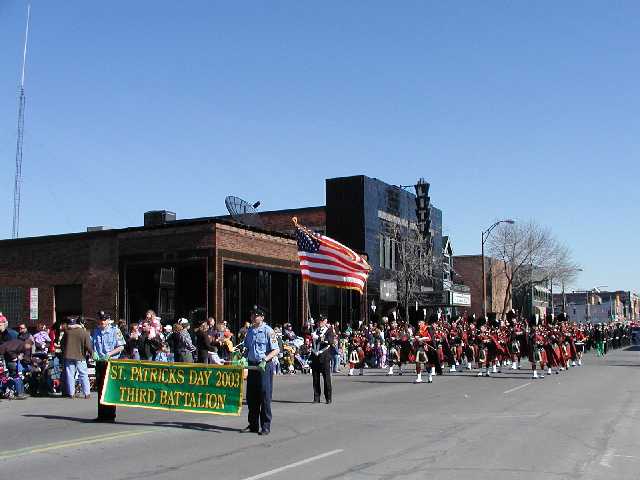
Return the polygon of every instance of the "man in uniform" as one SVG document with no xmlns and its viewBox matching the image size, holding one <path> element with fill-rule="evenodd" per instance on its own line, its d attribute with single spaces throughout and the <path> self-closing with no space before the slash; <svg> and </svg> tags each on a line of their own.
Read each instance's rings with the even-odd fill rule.
<svg viewBox="0 0 640 480">
<path fill-rule="evenodd" d="M 102 390 L 107 369 L 109 359 L 116 359 L 120 357 L 122 351 L 124 350 L 125 342 L 123 335 L 117 327 L 109 324 L 110 316 L 101 311 L 98 313 L 97 326 L 93 331 L 91 335 L 93 350 L 93 355 L 96 362 L 96 374 L 98 394 L 98 413 L 97 422 L 104 422 L 111 423 L 115 421 L 116 415 L 116 407 L 101 404 Z"/>
<path fill-rule="evenodd" d="M 242 431 L 269 435 L 272 417 L 271 406 L 274 366 L 273 362 L 277 361 L 279 350 L 276 335 L 272 328 L 264 323 L 265 312 L 255 305 L 251 312 L 251 326 L 248 330 L 244 343 L 249 366 L 255 368 L 249 369 L 247 381 L 247 393 L 248 417 L 249 425 Z"/>
<path fill-rule="evenodd" d="M 335 335 L 332 327 L 328 325 L 326 316 L 320 315 L 317 327 L 312 334 L 312 339 L 311 366 L 313 379 L 314 399 L 314 403 L 319 403 L 321 394 L 320 377 L 322 373 L 324 384 L 324 392 L 326 403 L 330 404 L 332 400 L 331 369 L 331 356 L 332 358 L 331 347 L 335 341 Z"/>
</svg>

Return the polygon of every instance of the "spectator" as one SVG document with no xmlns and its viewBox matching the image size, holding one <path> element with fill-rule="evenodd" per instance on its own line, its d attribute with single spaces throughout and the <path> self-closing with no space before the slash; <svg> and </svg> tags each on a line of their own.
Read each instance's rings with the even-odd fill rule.
<svg viewBox="0 0 640 480">
<path fill-rule="evenodd" d="M 139 348 L 140 334 L 137 323 L 132 323 L 130 326 L 128 335 L 125 339 L 125 345 L 123 353 L 124 358 L 132 359 L 136 360 L 140 360 Z"/>
<path fill-rule="evenodd" d="M 197 357 L 198 362 L 208 364 L 209 362 L 209 353 L 212 349 L 211 338 L 209 334 L 209 326 L 208 322 L 206 322 L 201 324 L 196 333 L 197 335 L 196 339 Z"/>
<path fill-rule="evenodd" d="M 156 333 L 154 329 L 149 322 L 145 321 L 142 326 L 142 333 L 138 341 L 140 359 L 150 361 L 154 360 L 157 352 L 162 348 L 162 340 Z"/>
<path fill-rule="evenodd" d="M 22 323 L 18 325 L 18 334 L 17 338 L 20 340 L 25 341 L 28 339 L 32 340 L 32 344 L 34 343 L 32 335 L 30 334 L 26 325 L 26 324 Z"/>
<path fill-rule="evenodd" d="M 70 398 L 74 398 L 75 394 L 75 378 L 77 374 L 82 386 L 84 396 L 85 400 L 90 398 L 90 387 L 86 360 L 87 356 L 91 356 L 93 353 L 92 343 L 89 334 L 79 322 L 77 318 L 70 318 L 67 323 L 67 327 L 62 338 L 62 348 L 64 363 L 67 393 Z"/>
<path fill-rule="evenodd" d="M 239 330 L 238 335 L 238 342 L 240 343 L 244 342 L 244 340 L 251 325 L 251 323 L 247 321 L 248 322 L 245 322 L 243 327 Z"/>
<path fill-rule="evenodd" d="M 14 339 L 5 342 L 0 345 L 0 353 L 3 357 L 10 377 L 13 378 L 15 386 L 17 398 L 22 399 L 27 398 L 24 394 L 24 387 L 20 378 L 18 375 L 19 371 L 19 362 L 22 361 L 29 364 L 31 360 L 31 354 L 33 346 L 33 340 L 29 339 L 25 341 Z"/>
<path fill-rule="evenodd" d="M 49 335 L 49 330 L 44 323 L 38 323 L 37 331 L 34 336 L 34 341 L 36 352 L 47 352 L 50 344 L 51 344 L 51 339 Z"/>
<path fill-rule="evenodd" d="M 193 363 L 193 353 L 196 349 L 192 342 L 191 338 L 187 329 L 185 328 L 183 323 L 176 323 L 173 328 L 173 335 L 176 336 L 174 343 L 175 347 L 174 354 L 176 363 L 177 362 Z"/>
<path fill-rule="evenodd" d="M 14 330 L 9 328 L 7 318 L 0 313 L 0 345 L 8 341 L 17 339 L 18 333 Z"/>
</svg>

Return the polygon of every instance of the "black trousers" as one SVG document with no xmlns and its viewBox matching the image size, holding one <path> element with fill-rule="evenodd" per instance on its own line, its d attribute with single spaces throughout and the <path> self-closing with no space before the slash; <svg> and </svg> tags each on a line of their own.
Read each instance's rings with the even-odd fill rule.
<svg viewBox="0 0 640 480">
<path fill-rule="evenodd" d="M 249 412 L 248 417 L 249 425 L 252 430 L 257 432 L 259 425 L 263 432 L 269 432 L 271 427 L 272 415 L 271 407 L 273 384 L 273 375 L 274 369 L 273 362 L 269 361 L 266 365 L 266 370 L 264 373 L 253 369 L 248 371 L 246 398 Z"/>
<path fill-rule="evenodd" d="M 332 401 L 331 367 L 328 361 L 325 365 L 312 365 L 312 371 L 314 395 L 314 401 L 320 401 L 321 391 L 320 377 L 322 374 L 324 386 L 324 396 L 327 401 Z"/>
<path fill-rule="evenodd" d="M 98 419 L 110 421 L 116 419 L 116 406 L 104 405 L 101 403 L 102 393 L 105 377 L 106 376 L 108 361 L 97 361 L 95 369 L 96 371 L 96 379 L 98 395 Z"/>
</svg>

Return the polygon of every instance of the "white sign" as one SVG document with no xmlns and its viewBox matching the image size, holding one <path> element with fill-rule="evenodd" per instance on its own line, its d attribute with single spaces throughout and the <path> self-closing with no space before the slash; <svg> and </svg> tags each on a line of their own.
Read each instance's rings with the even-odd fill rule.
<svg viewBox="0 0 640 480">
<path fill-rule="evenodd" d="M 470 293 L 466 293 L 452 292 L 452 305 L 463 306 L 470 306 L 471 304 L 471 295 Z"/>
<path fill-rule="evenodd" d="M 30 288 L 30 320 L 38 320 L 38 307 L 39 301 L 38 292 L 38 288 Z"/>
</svg>

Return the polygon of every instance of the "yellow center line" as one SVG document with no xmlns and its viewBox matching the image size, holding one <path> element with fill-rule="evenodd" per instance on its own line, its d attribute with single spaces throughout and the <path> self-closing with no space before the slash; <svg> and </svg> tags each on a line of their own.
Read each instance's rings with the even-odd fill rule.
<svg viewBox="0 0 640 480">
<path fill-rule="evenodd" d="M 144 430 L 138 430 L 126 432 L 107 434 L 98 436 L 94 436 L 42 445 L 9 451 L 0 454 L 0 460 L 4 460 L 30 454 L 47 452 L 64 448 L 81 446 L 113 440 L 126 438 L 146 434 L 154 431 L 154 429 L 148 429 Z"/>
</svg>

